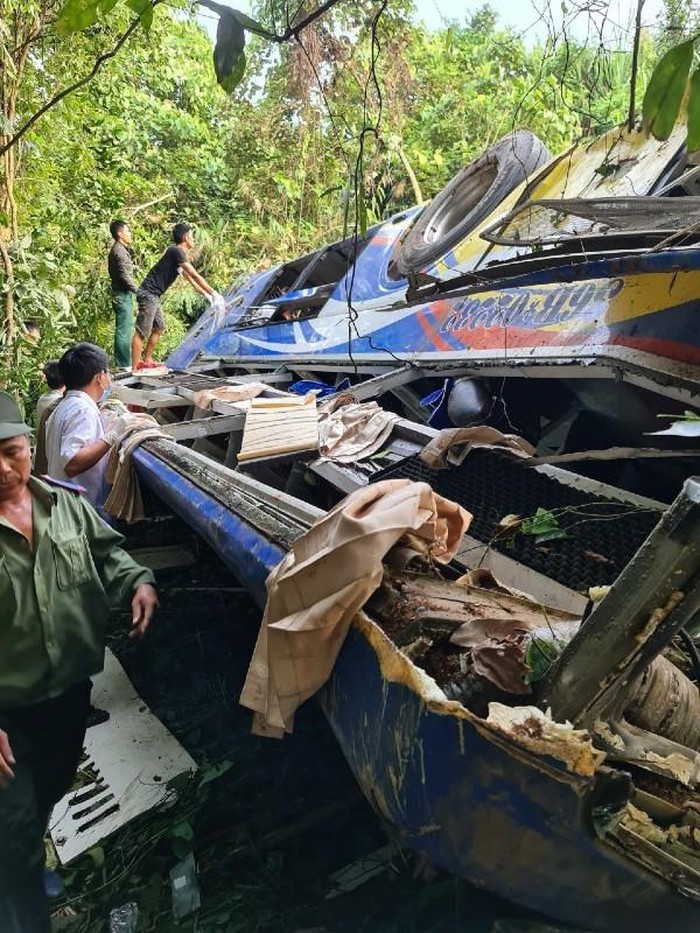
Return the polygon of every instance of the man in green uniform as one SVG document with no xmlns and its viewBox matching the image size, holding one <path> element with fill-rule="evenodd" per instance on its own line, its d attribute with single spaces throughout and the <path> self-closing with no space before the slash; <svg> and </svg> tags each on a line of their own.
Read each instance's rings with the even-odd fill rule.
<svg viewBox="0 0 700 933">
<path fill-rule="evenodd" d="M 145 634 L 158 601 L 151 572 L 137 564 L 120 546 L 123 541 L 76 492 L 32 477 L 28 430 L 12 397 L 0 391 L 0 930 L 4 933 L 44 933 L 49 930 L 48 909 L 43 891 L 44 835 L 51 808 L 71 786 L 81 754 L 89 705 L 90 676 L 103 669 L 105 627 L 110 604 L 132 605 L 132 637 Z"/>
<path fill-rule="evenodd" d="M 115 365 L 120 368 L 128 368 L 131 364 L 131 347 L 133 327 L 133 314 L 134 296 L 137 290 L 137 285 L 133 273 L 133 263 L 129 247 L 132 241 L 132 234 L 125 221 L 117 219 L 110 222 L 110 232 L 113 238 L 113 243 L 108 255 L 108 269 L 112 292 L 112 302 L 115 318 L 115 334 L 114 345 Z"/>
</svg>

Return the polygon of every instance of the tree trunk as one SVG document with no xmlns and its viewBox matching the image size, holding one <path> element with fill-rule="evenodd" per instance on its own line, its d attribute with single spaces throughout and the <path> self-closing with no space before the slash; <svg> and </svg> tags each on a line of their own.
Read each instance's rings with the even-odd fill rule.
<svg viewBox="0 0 700 933">
<path fill-rule="evenodd" d="M 4 215 L 0 220 L 0 257 L 4 274 L 5 291 L 3 304 L 2 325 L 2 335 L 5 345 L 10 343 L 14 334 L 14 274 L 12 260 L 10 254 L 10 241 L 18 239 L 18 225 L 17 208 L 13 192 L 16 165 L 14 151 L 10 149 L 3 154 L 2 167 L 2 178 L 0 182 L 0 212 Z M 14 115 L 7 96 L 3 102 L 4 105 L 0 111 L 0 116 L 6 126 L 11 126 Z M 4 142 L 7 137 L 2 135 L 0 141 Z"/>
<path fill-rule="evenodd" d="M 4 303 L 2 326 L 2 331 L 3 339 L 6 345 L 10 344 L 13 338 L 15 329 L 14 312 L 14 273 L 12 261 L 2 227 L 0 227 L 0 257 L 4 269 L 4 273 L 6 289 Z"/>
</svg>

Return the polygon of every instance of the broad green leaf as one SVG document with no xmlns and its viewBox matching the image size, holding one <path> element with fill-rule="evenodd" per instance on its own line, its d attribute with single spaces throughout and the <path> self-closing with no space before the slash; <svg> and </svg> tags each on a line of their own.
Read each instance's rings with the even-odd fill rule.
<svg viewBox="0 0 700 933">
<path fill-rule="evenodd" d="M 88 850 L 87 854 L 92 860 L 94 864 L 97 868 L 101 868 L 104 864 L 105 860 L 105 853 L 103 848 L 99 846 L 96 846 Z"/>
<path fill-rule="evenodd" d="M 219 79 L 218 82 L 222 89 L 228 93 L 232 93 L 241 81 L 245 72 L 246 62 L 245 52 L 241 50 L 235 67 L 229 76 Z"/>
<path fill-rule="evenodd" d="M 552 639 L 546 640 L 533 636 L 527 646 L 525 654 L 525 663 L 528 670 L 523 680 L 527 684 L 535 683 L 543 677 L 561 652 L 561 647 Z"/>
<path fill-rule="evenodd" d="M 275 35 L 266 29 L 258 22 L 237 9 L 233 9 L 231 12 L 241 26 L 253 33 L 270 40 L 275 40 Z"/>
<path fill-rule="evenodd" d="M 98 6 L 100 14 L 106 14 L 110 12 L 115 7 L 119 0 L 99 0 Z"/>
<path fill-rule="evenodd" d="M 681 106 L 687 85 L 687 79 L 693 56 L 694 40 L 689 40 L 674 47 L 663 56 L 652 73 L 643 101 L 643 123 L 645 131 L 660 140 L 666 140 L 670 136 Z"/>
<path fill-rule="evenodd" d="M 58 15 L 56 23 L 58 32 L 64 35 L 83 30 L 92 25 L 98 20 L 100 11 L 100 0 L 67 0 L 66 4 L 62 7 Z"/>
<path fill-rule="evenodd" d="M 172 827 L 171 832 L 172 836 L 188 841 L 194 840 L 194 831 L 190 823 L 185 820 Z"/>
<path fill-rule="evenodd" d="M 144 27 L 148 31 L 152 25 L 154 10 L 151 0 L 126 0 L 126 5 L 139 16 Z"/>
<path fill-rule="evenodd" d="M 201 787 L 211 782 L 216 780 L 233 767 L 233 762 L 228 760 L 224 760 L 216 764 L 207 766 L 204 770 L 199 785 Z"/>
<path fill-rule="evenodd" d="M 540 543 L 567 537 L 566 531 L 559 526 L 559 521 L 556 515 L 550 511 L 539 506 L 534 516 L 523 520 L 520 528 L 521 534 L 532 535 L 536 543 Z"/>
<path fill-rule="evenodd" d="M 216 42 L 213 54 L 215 71 L 218 83 L 229 93 L 233 91 L 243 77 L 246 62 L 244 53 L 245 39 L 245 31 L 235 16 L 228 11 L 221 14 L 217 30 Z"/>
<path fill-rule="evenodd" d="M 688 152 L 694 152 L 700 149 L 700 68 L 694 71 L 690 79 L 688 103 L 687 108 L 688 135 L 687 140 L 687 148 Z"/>
<path fill-rule="evenodd" d="M 171 848 L 175 857 L 179 860 L 185 859 L 192 850 L 191 844 L 189 842 L 178 837 L 172 837 L 170 841 Z"/>
<path fill-rule="evenodd" d="M 524 534 L 538 534 L 555 529 L 559 528 L 559 522 L 557 516 L 549 510 L 540 506 L 537 509 L 535 515 L 525 519 L 522 523 L 521 530 Z"/>
</svg>

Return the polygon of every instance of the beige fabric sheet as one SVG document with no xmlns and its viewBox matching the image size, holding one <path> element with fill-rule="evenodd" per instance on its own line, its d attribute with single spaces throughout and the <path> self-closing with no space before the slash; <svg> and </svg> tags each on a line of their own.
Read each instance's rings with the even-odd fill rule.
<svg viewBox="0 0 700 933">
<path fill-rule="evenodd" d="M 269 388 L 266 384 L 259 382 L 252 382 L 236 385 L 227 385 L 212 389 L 201 390 L 193 395 L 193 401 L 196 406 L 204 410 L 209 409 L 215 400 L 233 403 L 249 400 L 256 397 Z"/>
<path fill-rule="evenodd" d="M 398 415 L 385 411 L 375 402 L 362 403 L 352 400 L 330 410 L 323 405 L 319 408 L 319 449 L 322 459 L 329 459 L 339 463 L 349 463 L 368 458 L 382 447 L 391 434 L 394 425 L 399 419 Z"/>
<path fill-rule="evenodd" d="M 423 448 L 419 456 L 430 468 L 438 470 L 460 465 L 472 449 L 479 448 L 493 449 L 516 457 L 525 458 L 533 456 L 535 448 L 518 435 L 505 434 L 490 426 L 477 426 L 475 427 L 448 429 L 443 430 Z"/>
<path fill-rule="evenodd" d="M 132 462 L 132 454 L 144 441 L 165 436 L 154 417 L 145 413 L 139 413 L 119 440 L 113 447 L 109 455 L 106 478 L 113 485 L 103 507 L 110 514 L 129 523 L 139 521 L 145 517 L 144 505 L 136 472 Z"/>
<path fill-rule="evenodd" d="M 299 705 L 318 690 L 328 679 L 353 617 L 381 583 L 384 557 L 396 543 L 405 544 L 408 535 L 411 546 L 446 564 L 456 553 L 472 516 L 461 507 L 435 494 L 428 484 L 402 479 L 381 482 L 361 489 L 348 496 L 299 539 L 267 580 L 268 599 L 260 632 L 241 697 L 241 703 L 255 712 L 253 732 L 277 738 L 292 730 L 294 714 Z"/>
</svg>

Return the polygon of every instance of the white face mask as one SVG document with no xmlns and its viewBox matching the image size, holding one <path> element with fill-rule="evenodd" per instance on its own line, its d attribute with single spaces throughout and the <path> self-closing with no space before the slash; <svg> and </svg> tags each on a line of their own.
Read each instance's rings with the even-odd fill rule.
<svg viewBox="0 0 700 933">
<path fill-rule="evenodd" d="M 109 398 L 112 393 L 112 386 L 111 379 L 107 386 L 103 391 L 98 404 L 105 402 Z"/>
</svg>

